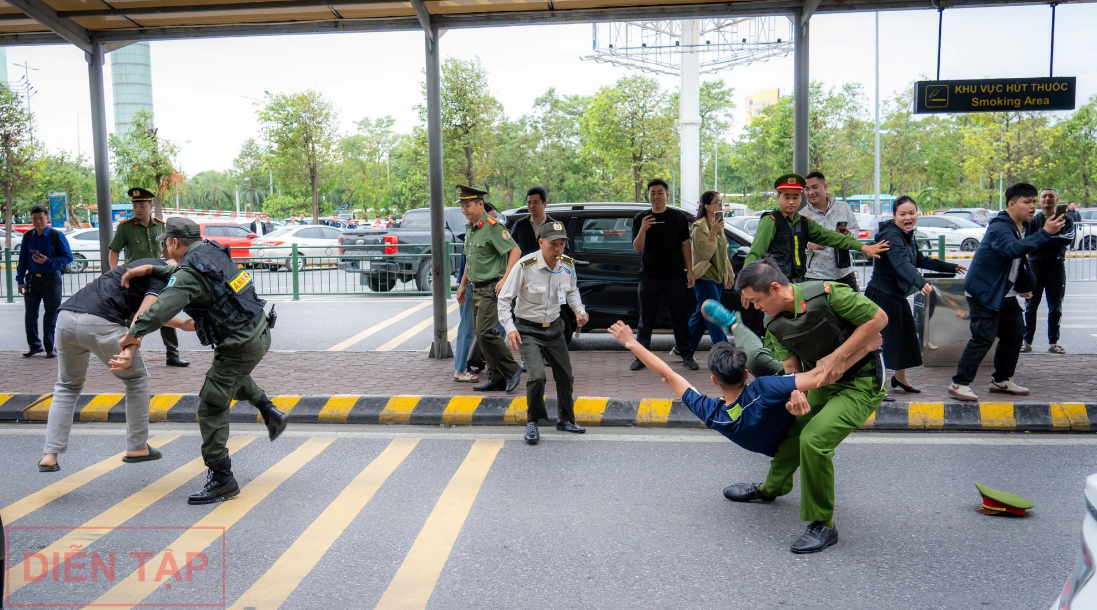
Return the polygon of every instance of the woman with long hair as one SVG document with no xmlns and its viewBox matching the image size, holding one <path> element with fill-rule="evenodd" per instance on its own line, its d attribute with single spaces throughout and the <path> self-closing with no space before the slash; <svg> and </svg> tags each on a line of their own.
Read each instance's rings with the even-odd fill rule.
<svg viewBox="0 0 1097 610">
<path fill-rule="evenodd" d="M 896 199 L 893 204 L 894 220 L 882 222 L 875 240 L 889 242 L 890 248 L 877 262 L 864 294 L 888 315 L 888 323 L 882 332 L 884 361 L 887 368 L 895 371 L 889 383 L 892 389 L 898 388 L 908 393 L 920 393 L 920 389 L 911 386 L 907 377 L 907 369 L 922 365 L 921 350 L 911 309 L 906 298 L 918 292 L 928 297 L 934 289 L 918 272 L 918 268 L 950 273 L 965 273 L 967 267 L 924 256 L 913 239 L 918 216 L 918 208 L 914 199 L 905 195 Z M 895 400 L 889 397 L 884 400 Z"/>
<path fill-rule="evenodd" d="M 723 290 L 732 288 L 734 281 L 734 275 L 728 255 L 723 218 L 717 219 L 715 214 L 722 211 L 722 199 L 717 191 L 705 191 L 701 196 L 696 220 L 691 227 L 692 264 L 695 280 L 694 289 L 697 301 L 696 309 L 689 321 L 691 351 L 695 351 L 707 328 L 713 344 L 726 340 L 726 335 L 718 325 L 708 322 L 702 314 L 702 305 L 706 299 L 713 299 L 720 303 Z"/>
</svg>

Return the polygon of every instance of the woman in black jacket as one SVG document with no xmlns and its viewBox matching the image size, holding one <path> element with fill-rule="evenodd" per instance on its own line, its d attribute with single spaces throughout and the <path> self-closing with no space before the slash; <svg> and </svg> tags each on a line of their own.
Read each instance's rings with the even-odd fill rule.
<svg viewBox="0 0 1097 610">
<path fill-rule="evenodd" d="M 919 393 L 920 389 L 910 386 L 905 370 L 922 365 L 921 352 L 911 308 L 906 299 L 918 291 L 928 297 L 934 288 L 917 272 L 919 268 L 950 273 L 966 273 L 966 267 L 927 257 L 921 253 L 914 239 L 914 231 L 918 216 L 917 204 L 910 196 L 901 196 L 893 203 L 894 221 L 882 222 L 876 236 L 877 241 L 886 241 L 892 246 L 876 263 L 872 276 L 864 295 L 878 305 L 888 316 L 888 323 L 882 332 L 884 360 L 886 367 L 895 371 L 891 379 L 891 388 L 900 388 L 909 393 Z"/>
</svg>

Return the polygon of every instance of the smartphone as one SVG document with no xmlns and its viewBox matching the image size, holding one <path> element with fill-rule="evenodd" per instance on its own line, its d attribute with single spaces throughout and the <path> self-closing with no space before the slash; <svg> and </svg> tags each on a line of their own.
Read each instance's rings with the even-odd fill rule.
<svg viewBox="0 0 1097 610">
<path fill-rule="evenodd" d="M 840 222 L 836 224 L 836 232 L 845 234 L 849 234 L 848 227 L 848 222 Z"/>
<path fill-rule="evenodd" d="M 41 253 L 37 250 L 33 250 L 34 249 L 30 250 L 31 255 L 36 257 L 39 256 Z"/>
<path fill-rule="evenodd" d="M 1055 218 L 1063 216 L 1067 210 L 1069 204 L 1057 204 L 1055 212 Z"/>
<path fill-rule="evenodd" d="M 722 211 L 719 211 L 714 213 L 714 218 L 715 222 L 718 222 L 723 220 L 724 215 Z"/>
</svg>

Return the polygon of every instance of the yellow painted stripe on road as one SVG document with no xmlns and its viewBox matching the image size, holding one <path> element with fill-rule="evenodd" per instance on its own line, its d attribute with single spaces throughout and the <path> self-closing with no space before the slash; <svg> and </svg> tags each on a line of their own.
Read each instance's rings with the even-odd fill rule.
<svg viewBox="0 0 1097 610">
<path fill-rule="evenodd" d="M 482 399 L 481 397 L 473 396 L 458 396 L 451 398 L 447 406 L 442 415 L 442 424 L 453 425 L 471 425 L 473 416 Z"/>
<path fill-rule="evenodd" d="M 636 417 L 636 425 L 641 426 L 665 426 L 668 420 L 673 401 L 669 399 L 643 399 L 640 403 Z"/>
<path fill-rule="evenodd" d="M 926 429 L 943 428 L 944 422 L 944 407 L 943 403 L 909 403 L 908 408 L 908 425 L 912 428 Z"/>
<path fill-rule="evenodd" d="M 343 351 L 352 346 L 364 340 L 374 334 L 398 322 L 431 305 L 433 301 L 427 300 L 419 304 L 366 329 L 355 335 L 327 349 L 326 351 Z"/>
<path fill-rule="evenodd" d="M 49 409 L 52 403 L 52 393 L 44 394 L 38 399 L 23 409 L 21 413 L 24 419 L 36 421 L 44 421 L 48 419 L 48 415 Z"/>
<path fill-rule="evenodd" d="M 54 567 L 50 560 L 56 555 L 62 557 L 73 548 L 84 550 L 93 543 L 180 487 L 206 470 L 203 458 L 196 458 L 157 480 L 74 529 L 52 544 L 38 552 L 42 555 L 43 569 L 47 573 Z M 24 578 L 24 566 L 22 562 L 9 568 L 7 575 L 9 586 L 7 593 L 13 593 L 27 584 Z M 227 443 L 228 451 L 233 454 L 256 439 L 255 436 L 231 437 Z"/>
<path fill-rule="evenodd" d="M 95 464 L 91 465 L 5 507 L 0 510 L 0 518 L 5 526 L 10 525 L 28 514 L 73 491 L 124 464 L 121 460 L 126 454 L 122 452 L 111 456 Z M 157 435 L 148 439 L 147 443 L 153 447 L 160 448 L 178 438 L 178 435 Z"/>
<path fill-rule="evenodd" d="M 79 412 L 79 421 L 107 421 L 109 411 L 115 406 L 124 398 L 124 394 L 97 394 Z"/>
<path fill-rule="evenodd" d="M 979 407 L 982 428 L 1007 429 L 1016 429 L 1016 424 L 1013 403 L 980 403 Z"/>
<path fill-rule="evenodd" d="M 1083 403 L 1050 403 L 1050 410 L 1053 427 L 1066 427 L 1071 429 L 1086 430 L 1090 428 L 1089 416 Z"/>
<path fill-rule="evenodd" d="M 412 338 L 433 324 L 434 318 L 431 316 L 408 329 L 396 337 L 377 348 L 377 351 L 390 351 Z M 447 315 L 458 309 L 459 305 L 455 302 L 447 308 Z"/>
<path fill-rule="evenodd" d="M 327 401 L 319 413 L 318 417 L 318 421 L 322 423 L 344 423 L 348 418 L 350 412 L 358 400 L 359 395 L 333 395 Z"/>
<path fill-rule="evenodd" d="M 394 396 L 389 399 L 384 409 L 379 415 L 379 423 L 397 424 L 406 423 L 409 421 L 412 412 L 421 398 L 420 396 Z"/>
<path fill-rule="evenodd" d="M 285 396 L 275 396 L 270 398 L 271 402 L 279 409 L 288 415 L 303 396 L 299 395 L 287 395 Z M 264 423 L 260 412 L 256 412 L 256 419 L 257 423 Z"/>
<path fill-rule="evenodd" d="M 607 405 L 609 398 L 605 397 L 584 397 L 575 400 L 574 407 L 575 420 L 577 424 L 595 426 L 600 425 L 601 420 Z"/>
<path fill-rule="evenodd" d="M 498 439 L 481 439 L 474 442 L 463 462 L 446 487 L 408 553 L 377 605 L 375 610 L 420 610 L 425 609 L 451 551 L 491 466 L 504 443 Z"/>
<path fill-rule="evenodd" d="M 174 407 L 183 396 L 183 394 L 159 394 L 150 398 L 149 421 L 152 422 L 166 421 L 168 413 L 172 407 Z"/>
<path fill-rule="evenodd" d="M 420 439 L 400 438 L 392 441 L 327 507 L 264 574 L 231 606 L 230 610 L 277 610 L 315 567 L 325 554 L 371 499 L 386 480 L 414 449 Z"/>
<path fill-rule="evenodd" d="M 526 425 L 527 421 L 528 405 L 526 397 L 522 396 L 513 398 L 504 415 L 504 420 L 506 424 L 519 425 Z"/>
<path fill-rule="evenodd" d="M 174 558 L 186 557 L 188 553 L 200 553 L 213 543 L 246 514 L 290 477 L 334 442 L 334 438 L 315 437 L 307 440 L 295 450 L 243 487 L 235 499 L 220 504 L 202 519 L 166 547 Z M 132 608 L 142 603 L 145 598 L 163 585 L 154 578 L 142 578 L 142 571 L 136 570 L 97 599 L 90 605 L 108 605 L 114 608 Z M 161 551 L 146 564 L 152 566 L 160 566 L 164 562 L 165 552 Z"/>
</svg>

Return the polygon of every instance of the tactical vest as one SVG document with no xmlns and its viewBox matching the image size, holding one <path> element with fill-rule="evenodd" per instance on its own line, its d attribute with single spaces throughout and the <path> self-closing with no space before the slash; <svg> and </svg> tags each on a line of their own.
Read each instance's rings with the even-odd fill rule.
<svg viewBox="0 0 1097 610">
<path fill-rule="evenodd" d="M 858 327 L 837 314 L 830 306 L 826 298 L 828 282 L 808 281 L 800 284 L 805 311 L 794 318 L 784 314 L 775 317 L 765 316 L 764 320 L 765 328 L 788 350 L 797 356 L 806 370 L 812 370 L 820 359 L 832 353 L 847 340 Z M 866 363 L 875 359 L 875 353 L 870 353 L 849 368 L 839 381 L 844 382 L 854 379 Z"/>
<path fill-rule="evenodd" d="M 204 239 L 202 244 L 188 251 L 180 262 L 180 266 L 196 270 L 208 281 L 212 295 L 212 304 L 204 308 L 191 304 L 184 307 L 184 312 L 195 320 L 195 331 L 202 345 L 218 345 L 236 332 L 263 316 L 265 302 L 258 297 L 250 275 L 232 260 L 228 248 Z"/>
<path fill-rule="evenodd" d="M 775 210 L 769 213 L 775 224 L 775 232 L 771 242 L 768 254 L 777 263 L 779 268 L 791 282 L 802 282 L 806 275 L 806 260 L 808 237 L 808 220 L 801 215 L 794 224 L 790 226 L 787 220 L 780 210 Z"/>
</svg>

